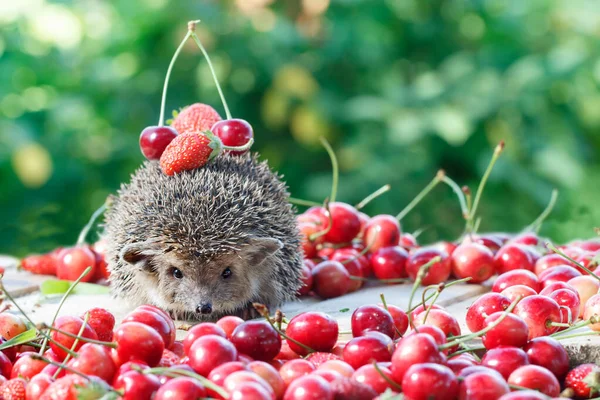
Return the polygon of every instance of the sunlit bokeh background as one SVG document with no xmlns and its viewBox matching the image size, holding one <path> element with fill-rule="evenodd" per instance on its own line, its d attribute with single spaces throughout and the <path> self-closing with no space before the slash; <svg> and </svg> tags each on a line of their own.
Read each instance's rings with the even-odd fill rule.
<svg viewBox="0 0 600 400">
<path fill-rule="evenodd" d="M 457 181 L 475 188 L 497 142 L 505 139 L 507 148 L 491 177 L 481 205 L 481 231 L 517 231 L 531 222 L 546 205 L 553 187 L 561 189 L 557 207 L 541 233 L 561 241 L 594 235 L 593 228 L 600 224 L 600 4 L 595 0 L 475 0 L 377 0 L 296 0 L 176 1 L 162 0 L 21 0 L 0 2 L 0 251 L 21 255 L 72 243 L 92 212 L 129 177 L 143 159 L 138 147 L 138 134 L 145 126 L 157 124 L 164 73 L 189 19 L 202 19 L 197 29 L 212 57 L 233 114 L 254 125 L 257 149 L 273 168 L 284 174 L 294 197 L 321 201 L 329 194 L 331 178 L 330 162 L 318 139 L 322 136 L 331 141 L 340 159 L 341 175 L 339 198 L 352 204 L 387 182 L 393 190 L 365 208 L 370 213 L 398 213 L 441 168 Z M 168 112 L 199 100 L 223 111 L 205 61 L 191 41 L 175 66 L 167 101 Z M 456 238 L 463 226 L 457 201 L 448 187 L 440 187 L 402 222 L 406 232 L 426 228 L 421 241 Z"/>
</svg>

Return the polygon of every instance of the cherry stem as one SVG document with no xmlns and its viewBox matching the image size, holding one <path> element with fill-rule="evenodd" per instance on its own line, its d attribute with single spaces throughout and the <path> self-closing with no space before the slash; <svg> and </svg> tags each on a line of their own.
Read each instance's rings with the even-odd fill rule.
<svg viewBox="0 0 600 400">
<path fill-rule="evenodd" d="M 565 330 L 556 332 L 548 336 L 554 337 L 573 331 L 591 324 L 600 322 L 600 317 L 597 315 L 593 315 L 588 319 L 571 326 Z"/>
<path fill-rule="evenodd" d="M 362 209 L 364 207 L 368 204 L 373 200 L 385 193 L 389 191 L 391 187 L 388 183 L 366 197 L 357 204 L 356 204 L 355 208 L 358 210 Z"/>
<path fill-rule="evenodd" d="M 166 102 L 166 98 L 170 76 L 176 60 L 177 59 L 185 44 L 191 35 L 192 31 L 189 28 L 189 22 L 188 25 L 188 30 L 186 34 L 181 42 L 177 48 L 171 60 L 166 73 L 163 88 L 161 100 L 161 106 L 159 119 L 158 126 L 161 127 L 164 125 L 164 117 Z"/>
<path fill-rule="evenodd" d="M 196 373 L 182 369 L 179 369 L 171 367 L 170 368 L 164 367 L 158 367 L 143 369 L 137 366 L 132 366 L 133 369 L 143 374 L 154 374 L 168 376 L 174 378 L 181 376 L 189 377 L 197 380 L 204 386 L 219 394 L 222 398 L 229 398 L 228 394 L 222 387 L 217 385 L 213 382 L 206 378 Z"/>
<path fill-rule="evenodd" d="M 381 226 L 375 226 L 376 232 L 373 238 L 369 244 L 356 255 L 353 257 L 343 261 L 341 264 L 344 265 L 354 261 L 363 256 L 368 252 L 370 251 L 376 240 L 377 236 L 381 230 Z"/>
<path fill-rule="evenodd" d="M 383 293 L 380 293 L 380 298 L 382 302 L 383 306 L 384 309 L 389 312 L 388 306 L 384 295 Z M 403 335 L 397 327 L 395 323 L 394 324 L 394 328 L 399 337 L 402 338 Z"/>
<path fill-rule="evenodd" d="M 224 108 L 225 110 L 227 120 L 232 118 L 232 117 L 226 101 L 222 91 L 221 87 L 217 78 L 215 70 L 208 54 L 201 42 L 199 38 L 195 32 L 195 23 L 190 25 L 188 29 L 190 29 L 192 39 L 194 40 L 203 54 L 206 60 L 213 78 Z"/>
<path fill-rule="evenodd" d="M 557 248 L 551 243 L 549 241 L 545 243 L 547 248 L 548 248 L 557 254 L 573 263 L 585 271 L 597 280 L 599 280 L 600 282 L 600 277 L 583 265 L 567 255 Z"/>
<path fill-rule="evenodd" d="M 600 335 L 600 332 L 596 331 L 587 331 L 585 332 L 578 333 L 567 335 L 563 335 L 555 337 L 556 340 L 562 340 L 580 337 Z M 560 332 L 562 333 L 566 331 L 567 330 Z"/>
<path fill-rule="evenodd" d="M 410 310 L 412 306 L 412 302 L 417 289 L 420 285 L 422 280 L 428 272 L 431 267 L 437 262 L 441 261 L 441 257 L 439 256 L 434 257 L 428 262 L 420 267 L 418 272 L 409 298 L 408 309 Z M 412 326 L 412 313 L 409 310 L 408 317 L 409 326 Z"/>
<path fill-rule="evenodd" d="M 65 302 L 67 298 L 72 292 L 76 286 L 83 278 L 89 274 L 93 267 L 89 266 L 82 273 L 70 286 L 62 297 L 60 302 L 51 322 L 51 326 L 53 326 L 59 313 Z M 45 337 L 40 350 L 39 355 L 43 355 L 46 349 L 48 338 L 49 337 Z"/>
<path fill-rule="evenodd" d="M 469 216 L 467 220 L 467 224 L 469 228 L 473 229 L 473 221 L 476 214 L 479 203 L 485 186 L 493 168 L 501 153 L 504 147 L 504 141 L 501 141 L 496 147 L 493 154 L 489 164 L 481 180 L 474 198 L 472 207 L 470 209 Z"/>
<path fill-rule="evenodd" d="M 412 233 L 413 237 L 416 239 L 423 233 L 428 230 L 431 229 L 431 226 L 425 226 L 418 229 Z"/>
<path fill-rule="evenodd" d="M 374 368 L 379 375 L 391 386 L 400 391 L 402 390 L 401 386 L 397 383 L 395 382 L 382 371 L 374 360 L 373 364 Z"/>
<path fill-rule="evenodd" d="M 307 200 L 291 197 L 289 197 L 288 200 L 291 203 L 297 205 L 309 207 L 318 207 L 322 205 L 323 204 L 313 201 Z"/>
<path fill-rule="evenodd" d="M 463 218 L 468 219 L 469 214 L 469 210 L 467 206 L 465 195 L 457 183 L 447 176 L 445 175 L 441 181 L 445 183 L 451 188 L 458 198 Z"/>
<path fill-rule="evenodd" d="M 339 170 L 338 161 L 334 151 L 328 141 L 324 137 L 320 137 L 320 141 L 326 150 L 330 158 L 332 166 L 332 185 L 330 199 L 329 197 L 330 202 L 335 202 L 336 197 L 338 188 L 339 176 Z"/>
<path fill-rule="evenodd" d="M 482 336 L 501 323 L 508 314 L 510 314 L 522 297 L 520 294 L 509 306 L 503 313 L 499 318 L 483 329 L 477 332 L 467 335 L 466 335 L 440 346 L 440 350 L 444 350 L 450 348 L 468 341 Z"/>
<path fill-rule="evenodd" d="M 313 241 L 320 237 L 325 235 L 331 230 L 332 226 L 332 218 L 331 214 L 329 210 L 329 200 L 327 199 L 326 198 L 324 206 L 327 212 L 328 220 L 328 226 L 324 230 L 317 232 L 313 234 L 308 237 L 308 240 L 312 242 Z"/>
<path fill-rule="evenodd" d="M 79 234 L 76 244 L 76 246 L 82 246 L 85 242 L 87 236 L 89 232 L 93 226 L 98 217 L 106 210 L 108 205 L 108 201 L 107 201 L 93 213 L 90 219 Z"/>
<path fill-rule="evenodd" d="M 351 275 L 350 278 L 352 280 L 368 282 L 387 283 L 407 283 L 411 281 L 407 278 L 401 278 L 379 279 L 374 279 Z"/>
<path fill-rule="evenodd" d="M 479 229 L 481 222 L 481 217 L 478 217 L 476 220 L 471 232 L 471 234 L 475 234 Z"/>
<path fill-rule="evenodd" d="M 29 357 L 34 360 L 38 361 L 42 361 L 51 365 L 53 365 L 63 369 L 69 372 L 84 378 L 89 381 L 91 378 L 85 374 L 72 368 L 67 366 L 66 363 L 62 363 L 56 362 L 50 359 L 37 354 L 33 354 Z"/>
<path fill-rule="evenodd" d="M 439 297 L 441 293 L 444 289 L 445 288 L 445 284 L 443 282 L 437 285 L 431 285 L 425 288 L 423 292 L 422 298 L 422 302 L 425 312 L 424 318 L 423 319 L 422 324 L 426 324 L 425 323 L 430 312 L 433 306 Z M 426 304 L 425 297 L 424 295 L 427 290 L 434 288 L 436 289 L 431 303 L 428 307 Z"/>
<path fill-rule="evenodd" d="M 304 344 L 288 336 L 282 331 L 275 326 L 269 315 L 268 308 L 262 304 L 257 303 L 253 303 L 253 306 L 261 316 L 263 316 L 267 321 L 280 336 L 289 341 L 292 342 L 308 351 L 310 353 L 314 353 L 315 350 Z"/>
<path fill-rule="evenodd" d="M 465 347 L 465 348 L 452 353 L 448 355 L 448 359 L 455 356 L 466 353 L 473 353 L 473 352 L 486 350 L 487 349 L 483 346 L 479 346 L 481 347 L 477 347 L 469 348 Z M 464 346 L 464 342 L 462 345 Z"/>
<path fill-rule="evenodd" d="M 71 357 L 71 353 L 68 353 L 64 360 L 63 361 L 63 365 L 59 367 L 53 376 L 53 379 L 56 379 L 63 368 L 67 363 Z M 84 321 L 78 333 L 78 337 L 82 335 L 89 319 L 89 312 L 86 312 L 84 317 Z M 75 353 L 75 349 L 79 342 L 79 338 L 76 338 L 73 343 L 70 350 Z"/>
<path fill-rule="evenodd" d="M 519 390 L 532 390 L 532 389 L 527 387 L 511 384 L 509 383 L 508 385 L 510 389 Z"/>
<path fill-rule="evenodd" d="M 469 277 L 466 277 L 468 278 L 465 278 L 453 281 L 446 284 L 445 283 L 445 288 L 446 288 L 459 284 L 467 282 L 473 278 Z M 415 309 L 419 307 L 421 304 L 420 304 L 408 309 L 407 313 L 412 313 Z M 426 302 L 435 296 L 435 293 L 428 296 L 425 300 Z"/>
<path fill-rule="evenodd" d="M 556 203 L 558 196 L 559 192 L 557 189 L 553 189 L 550 200 L 547 206 L 543 211 L 531 224 L 524 228 L 522 232 L 533 232 L 538 233 L 545 219 L 549 216 L 553 209 Z"/>
<path fill-rule="evenodd" d="M 571 325 L 567 323 L 566 323 L 549 322 L 545 325 L 552 327 L 560 327 L 569 328 Z"/>
<path fill-rule="evenodd" d="M 40 324 L 38 329 L 46 329 L 50 330 L 55 331 L 66 336 L 80 340 L 84 342 L 102 345 L 112 348 L 117 348 L 117 342 L 105 342 L 89 338 L 88 338 L 65 331 L 51 326 L 47 326 L 45 323 Z"/>
<path fill-rule="evenodd" d="M 233 151 L 239 151 L 241 152 L 249 150 L 253 144 L 255 139 L 251 138 L 250 138 L 246 144 L 239 146 L 230 146 L 222 145 L 222 149 L 224 150 Z"/>
<path fill-rule="evenodd" d="M 397 214 L 396 218 L 399 222 L 430 192 L 442 181 L 445 174 L 444 170 L 439 170 L 438 172 L 431 182 L 399 213 Z"/>
</svg>

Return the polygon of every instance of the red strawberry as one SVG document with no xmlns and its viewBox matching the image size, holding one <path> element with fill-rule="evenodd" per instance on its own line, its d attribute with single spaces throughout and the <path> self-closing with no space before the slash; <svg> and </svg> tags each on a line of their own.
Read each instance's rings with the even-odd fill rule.
<svg viewBox="0 0 600 400">
<path fill-rule="evenodd" d="M 21 263 L 21 267 L 25 270 L 31 272 L 35 274 L 52 275 L 56 275 L 57 267 L 58 263 L 56 258 L 53 255 L 53 253 L 42 255 L 31 255 L 22 259 Z"/>
<path fill-rule="evenodd" d="M 4 400 L 26 400 L 26 388 L 27 382 L 22 378 L 15 378 L 9 380 L 5 382 L 0 385 L 0 398 Z"/>
<path fill-rule="evenodd" d="M 565 387 L 573 390 L 577 398 L 590 398 L 600 392 L 600 367 L 595 364 L 582 364 L 572 369 L 567 375 L 565 379 Z"/>
<path fill-rule="evenodd" d="M 331 382 L 331 388 L 334 394 L 334 400 L 370 400 L 376 397 L 377 393 L 369 386 L 347 377 L 339 378 Z"/>
<path fill-rule="evenodd" d="M 198 168 L 204 165 L 211 159 L 219 153 L 215 151 L 215 147 L 211 147 L 211 139 L 203 133 L 188 132 L 178 136 L 167 146 L 160 159 L 160 164 L 164 173 L 170 176 L 183 171 Z"/>
<path fill-rule="evenodd" d="M 98 337 L 98 340 L 108 342 L 112 341 L 113 337 L 113 331 L 115 324 L 115 319 L 114 315 L 107 310 L 103 308 L 94 308 L 87 311 L 89 314 L 88 323 L 96 333 Z M 84 320 L 85 313 L 80 317 Z"/>
<path fill-rule="evenodd" d="M 314 352 L 309 355 L 306 359 L 306 360 L 311 362 L 316 366 L 314 367 L 318 367 L 325 362 L 331 360 L 340 360 L 341 358 L 335 354 L 323 352 Z"/>
<path fill-rule="evenodd" d="M 167 349 L 163 350 L 163 354 L 158 366 L 161 367 L 170 367 L 174 365 L 178 365 L 181 359 L 178 355 L 171 351 Z"/>
<path fill-rule="evenodd" d="M 183 109 L 174 119 L 171 125 L 180 134 L 188 132 L 198 132 L 210 130 L 215 123 L 222 119 L 215 109 L 208 105 L 200 103 L 195 103 Z"/>
</svg>

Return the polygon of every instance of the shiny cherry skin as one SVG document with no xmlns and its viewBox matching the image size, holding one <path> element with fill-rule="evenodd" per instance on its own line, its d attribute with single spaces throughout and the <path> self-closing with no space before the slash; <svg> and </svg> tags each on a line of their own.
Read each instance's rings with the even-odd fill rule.
<svg viewBox="0 0 600 400">
<path fill-rule="evenodd" d="M 64 315 L 57 318 L 53 326 L 58 329 L 69 333 L 73 335 L 78 335 L 83 325 L 84 328 L 80 336 L 90 339 L 97 340 L 97 334 L 91 327 L 80 318 L 75 316 L 68 316 Z M 54 330 L 50 334 L 51 339 L 50 346 L 54 353 L 60 360 L 64 360 L 67 354 L 58 344 L 70 349 L 77 351 L 82 347 L 85 342 L 79 340 L 75 346 L 74 346 L 76 339 Z"/>
<path fill-rule="evenodd" d="M 315 351 L 324 352 L 329 352 L 336 344 L 338 337 L 339 329 L 337 321 L 325 313 L 312 311 L 302 313 L 297 315 L 290 320 L 286 329 L 286 335 L 292 339 L 307 346 Z M 288 340 L 288 345 L 293 351 L 302 356 L 308 355 L 309 351 L 293 342 Z"/>
<path fill-rule="evenodd" d="M 96 256 L 86 244 L 85 246 L 78 246 L 69 248 L 65 248 L 58 253 L 57 258 L 57 275 L 58 279 L 73 281 L 79 278 L 88 267 L 91 267 L 90 272 L 81 279 L 81 282 L 90 282 L 94 276 L 96 268 Z"/>
<path fill-rule="evenodd" d="M 227 336 L 225 332 L 221 327 L 214 323 L 207 322 L 203 322 L 195 325 L 188 330 L 186 335 L 183 341 L 183 352 L 187 355 L 192 344 L 197 338 L 205 335 L 212 334 L 220 336 L 226 338 Z"/>
<path fill-rule="evenodd" d="M 539 274 L 539 279 L 543 288 L 555 282 L 566 282 L 573 278 L 577 277 L 582 275 L 578 270 L 570 266 L 566 265 L 557 265 Z"/>
<path fill-rule="evenodd" d="M 458 336 L 462 333 L 457 319 L 446 310 L 432 309 L 428 314 L 424 311 L 417 315 L 415 319 L 413 319 L 413 326 L 418 330 L 425 324 L 435 326 L 441 329 L 446 337 L 453 336 Z M 427 315 L 427 319 L 423 322 L 426 315 Z"/>
<path fill-rule="evenodd" d="M 123 323 L 128 322 L 138 322 L 149 326 L 155 330 L 162 337 L 166 349 L 171 348 L 175 340 L 176 330 L 172 328 L 165 318 L 161 314 L 145 309 L 136 309 L 129 314 L 123 319 Z"/>
<path fill-rule="evenodd" d="M 313 278 L 311 269 L 304 263 L 301 268 L 301 275 L 300 279 L 302 283 L 302 285 L 298 291 L 300 296 L 305 296 L 309 294 L 312 289 L 313 283 Z"/>
<path fill-rule="evenodd" d="M 317 370 L 329 370 L 334 371 L 345 377 L 351 377 L 356 370 L 346 362 L 341 360 L 329 360 L 325 362 L 318 366 Z"/>
<path fill-rule="evenodd" d="M 233 332 L 237 326 L 241 325 L 245 321 L 241 318 L 236 316 L 226 316 L 219 319 L 216 323 L 225 333 L 225 338 L 230 339 Z"/>
<path fill-rule="evenodd" d="M 325 261 L 318 264 L 313 271 L 313 291 L 320 297 L 326 299 L 342 296 L 348 292 L 351 284 L 350 276 L 344 265 L 336 261 Z"/>
<path fill-rule="evenodd" d="M 556 376 L 556 378 L 562 381 L 568 372 L 569 370 L 569 357 L 564 347 L 555 339 L 551 337 L 540 337 L 533 339 L 522 348 L 527 353 L 530 363 L 533 364 L 545 367 Z"/>
<path fill-rule="evenodd" d="M 484 400 L 497 399 L 505 394 L 510 393 L 510 388 L 502 376 L 494 371 L 484 372 L 476 372 L 469 375 L 463 379 L 460 385 L 458 398 L 461 400 Z"/>
<path fill-rule="evenodd" d="M 117 377 L 113 385 L 115 390 L 121 391 L 125 394 L 122 397 L 123 400 L 150 400 L 161 385 L 158 376 L 151 374 L 144 374 L 135 370 L 131 370 Z"/>
<path fill-rule="evenodd" d="M 539 254 L 526 245 L 515 243 L 511 243 L 504 246 L 498 251 L 494 257 L 494 261 L 496 266 L 496 270 L 499 275 L 509 271 L 523 269 L 530 271 L 534 270 L 537 259 L 539 259 Z"/>
<path fill-rule="evenodd" d="M 139 140 L 140 148 L 143 155 L 149 160 L 159 160 L 166 147 L 178 134 L 176 130 L 169 126 L 148 126 L 141 132 Z"/>
<path fill-rule="evenodd" d="M 444 332 L 439 327 L 429 324 L 419 326 L 418 331 L 414 330 L 409 331 L 404 337 L 408 337 L 414 335 L 418 333 L 425 334 L 429 335 L 435 342 L 439 346 L 444 345 L 448 341 L 446 336 Z"/>
<path fill-rule="evenodd" d="M 22 377 L 25 379 L 30 379 L 34 376 L 41 372 L 48 364 L 44 361 L 40 360 L 34 360 L 31 356 L 38 353 L 30 352 L 23 352 L 18 355 L 13 365 L 10 378 L 13 379 L 18 377 Z"/>
<path fill-rule="evenodd" d="M 387 368 L 379 365 L 379 372 L 372 364 L 368 364 L 362 366 L 355 371 L 352 376 L 353 379 L 359 382 L 367 385 L 371 387 L 376 393 L 380 394 L 384 392 L 388 389 L 393 389 L 389 382 L 385 378 L 380 375 L 383 374 L 391 380 L 391 371 Z"/>
<path fill-rule="evenodd" d="M 534 270 L 534 273 L 539 277 L 542 272 L 553 267 L 561 265 L 570 265 L 568 261 L 561 256 L 557 254 L 548 254 L 539 258 L 536 263 Z M 571 266 L 575 267 L 575 265 L 572 265 Z"/>
<path fill-rule="evenodd" d="M 560 308 L 561 316 L 561 322 L 563 323 L 572 324 L 578 319 L 580 310 L 580 301 L 578 293 L 568 289 L 560 289 L 550 293 L 548 297 L 556 301 Z"/>
<path fill-rule="evenodd" d="M 376 305 L 365 305 L 357 308 L 353 313 L 351 317 L 351 327 L 353 337 L 363 336 L 370 331 L 378 331 L 392 338 L 394 337 L 395 332 L 394 325 L 394 321 L 389 311 Z"/>
<path fill-rule="evenodd" d="M 363 269 L 360 261 L 356 258 L 354 254 L 347 252 L 341 252 L 336 250 L 332 254 L 329 261 L 336 261 L 341 263 L 345 268 L 350 276 L 362 278 L 364 277 L 363 273 Z M 351 279 L 350 282 L 348 292 L 349 293 L 353 292 L 361 288 L 363 284 L 362 280 L 358 280 Z"/>
<path fill-rule="evenodd" d="M 394 333 L 394 339 L 398 338 L 399 336 L 404 334 L 408 328 L 408 317 L 406 313 L 399 307 L 395 306 L 396 305 L 387 304 L 387 310 L 390 314 L 392 316 L 393 322 L 395 326 Z M 384 307 L 383 304 L 379 304 L 379 307 Z"/>
<path fill-rule="evenodd" d="M 600 294 L 596 294 L 589 298 L 584 307 L 584 311 L 583 320 L 587 320 L 594 316 L 600 316 Z M 594 323 L 588 326 L 594 331 L 600 331 L 600 323 Z"/>
<path fill-rule="evenodd" d="M 246 381 L 240 383 L 231 390 L 229 394 L 229 398 L 233 400 L 272 400 L 275 398 L 272 392 L 270 392 L 262 385 L 255 382 L 250 381 Z"/>
<path fill-rule="evenodd" d="M 247 366 L 248 370 L 253 372 L 259 376 L 267 382 L 271 387 L 274 393 L 276 398 L 282 398 L 285 391 L 285 383 L 279 373 L 274 367 L 269 364 L 265 362 L 259 361 L 252 361 Z"/>
<path fill-rule="evenodd" d="M 493 293 L 487 293 L 478 298 L 469 308 L 466 315 L 466 323 L 471 332 L 476 332 L 482 329 L 484 325 L 484 320 L 490 315 L 496 312 L 506 310 L 511 303 L 510 300 L 501 294 L 491 292 Z"/>
<path fill-rule="evenodd" d="M 383 248 L 388 247 L 393 247 L 398 245 L 401 237 L 401 228 L 399 223 L 395 216 L 384 214 L 380 214 L 369 219 L 364 228 L 363 240 L 366 246 L 369 246 L 369 252 L 374 253 Z"/>
<path fill-rule="evenodd" d="M 408 277 L 406 270 L 406 264 L 409 256 L 407 251 L 403 248 L 399 246 L 394 246 L 392 247 L 387 247 L 381 248 L 373 253 L 372 253 L 370 261 L 373 272 L 377 279 L 396 279 Z"/>
<path fill-rule="evenodd" d="M 600 290 L 600 282 L 594 278 L 590 276 L 582 276 L 573 278 L 566 283 L 572 287 L 578 292 L 580 300 L 580 308 L 579 315 L 583 316 L 585 309 L 585 304 L 593 295 L 597 294 Z"/>
<path fill-rule="evenodd" d="M 416 238 L 413 234 L 409 233 L 402 233 L 400 237 L 400 240 L 399 245 L 408 251 L 416 248 L 419 246 Z"/>
<path fill-rule="evenodd" d="M 434 258 L 438 256 L 441 258 L 441 261 L 434 263 L 429 269 L 422 280 L 421 285 L 426 286 L 440 283 L 445 281 L 449 278 L 451 271 L 451 266 L 450 259 L 446 252 L 432 247 L 423 247 L 410 254 L 406 266 L 406 270 L 409 277 L 413 280 L 415 280 L 421 267 L 429 262 Z"/>
<path fill-rule="evenodd" d="M 483 335 L 482 340 L 484 346 L 488 349 L 490 349 L 501 346 L 507 346 L 522 347 L 527 343 L 529 330 L 527 324 L 521 318 L 514 314 L 507 314 L 500 323 Z M 486 328 L 504 315 L 504 312 L 496 312 L 487 317 L 484 322 L 484 328 Z"/>
<path fill-rule="evenodd" d="M 412 366 L 416 364 L 429 363 L 441 364 L 445 362 L 445 355 L 438 349 L 438 345 L 429 334 L 419 333 L 408 335 L 401 339 L 397 345 L 391 360 L 392 364 L 391 369 L 393 380 L 397 383 L 402 383 L 406 372 Z"/>
<path fill-rule="evenodd" d="M 480 283 L 485 281 L 495 274 L 495 269 L 494 256 L 493 251 L 481 244 L 475 243 L 464 243 L 456 248 L 451 258 L 452 262 L 452 271 L 455 276 L 460 279 L 470 277 L 469 283 Z"/>
<path fill-rule="evenodd" d="M 492 292 L 501 292 L 509 287 L 517 285 L 524 285 L 531 288 L 538 293 L 541 287 L 538 277 L 531 271 L 523 269 L 516 269 L 503 273 L 497 277 L 492 287 Z"/>
<path fill-rule="evenodd" d="M 429 309 L 443 309 L 445 308 L 437 304 L 428 304 L 425 308 L 422 303 L 415 307 L 411 313 L 411 318 L 414 320 L 418 314 Z"/>
<path fill-rule="evenodd" d="M 361 224 L 358 212 L 354 207 L 348 204 L 340 202 L 334 202 L 329 204 L 329 212 L 331 216 L 331 228 L 324 236 L 324 240 L 329 243 L 338 244 L 351 242 L 359 233 L 361 228 Z M 329 218 L 324 220 L 323 230 L 329 228 Z M 323 209 L 323 211 L 327 218 L 327 210 Z"/>
<path fill-rule="evenodd" d="M 206 389 L 196 380 L 192 378 L 182 376 L 168 380 L 166 383 L 159 388 L 153 400 L 194 400 L 205 397 L 207 396 Z"/>
<path fill-rule="evenodd" d="M 248 122 L 242 119 L 228 119 L 224 120 L 218 121 L 212 126 L 211 130 L 216 136 L 220 138 L 223 145 L 233 147 L 242 146 L 248 143 L 249 140 L 253 138 L 253 128 Z M 249 150 L 244 151 L 226 151 L 233 155 L 240 155 L 245 153 Z"/>
<path fill-rule="evenodd" d="M 238 353 L 235 347 L 231 342 L 220 336 L 216 335 L 206 335 L 197 338 L 191 346 L 188 355 L 189 359 L 188 364 L 199 374 L 206 377 L 213 369 L 225 363 L 237 360 Z"/>
<path fill-rule="evenodd" d="M 535 295 L 538 293 L 529 286 L 521 285 L 516 285 L 505 288 L 500 294 L 508 298 L 511 303 L 516 300 L 520 301 L 524 298 L 530 296 Z"/>
<path fill-rule="evenodd" d="M 258 375 L 253 372 L 249 371 L 236 371 L 226 377 L 223 382 L 223 388 L 229 392 L 233 389 L 240 384 L 244 382 L 254 382 L 262 386 L 274 397 L 274 392 L 270 385 L 262 378 Z"/>
<path fill-rule="evenodd" d="M 527 232 L 516 236 L 510 240 L 510 243 L 522 244 L 524 245 L 533 246 L 537 246 L 539 242 L 539 237 L 533 232 Z"/>
<path fill-rule="evenodd" d="M 314 375 L 310 375 L 301 377 L 293 381 L 288 387 L 284 395 L 283 400 L 334 400 L 334 394 L 328 382 L 322 377 Z"/>
<path fill-rule="evenodd" d="M 243 363 L 239 361 L 231 361 L 222 364 L 212 369 L 207 377 L 209 380 L 217 385 L 222 387 L 224 382 L 225 378 L 231 374 L 238 371 L 247 371 L 248 367 Z M 218 394 L 210 389 L 207 389 L 208 395 L 214 397 L 218 398 Z"/>
<path fill-rule="evenodd" d="M 552 397 L 558 397 L 560 393 L 560 384 L 556 377 L 547 369 L 536 365 L 527 365 L 514 370 L 506 381 L 510 384 L 537 390 L 546 395 Z"/>
<path fill-rule="evenodd" d="M 562 318 L 559 306 L 554 300 L 545 296 L 537 295 L 533 295 L 522 299 L 514 308 L 513 313 L 521 317 L 529 327 L 529 340 L 542 336 L 547 336 L 557 331 L 558 327 L 552 325 L 552 323 L 560 323 Z"/>
<path fill-rule="evenodd" d="M 404 396 L 408 399 L 415 400 L 452 400 L 457 397 L 459 386 L 457 377 L 454 374 L 448 367 L 442 365 L 431 363 L 423 363 L 421 364 L 413 365 L 406 371 L 401 384 Z"/>
<path fill-rule="evenodd" d="M 543 394 L 536 390 L 520 390 L 511 392 L 500 397 L 498 400 L 548 400 L 549 397 Z"/>
<path fill-rule="evenodd" d="M 247 321 L 236 328 L 233 332 L 231 340 L 238 352 L 249 356 L 255 360 L 262 361 L 270 361 L 280 352 L 282 343 L 280 335 L 267 321 L 262 320 L 260 321 Z"/>
<path fill-rule="evenodd" d="M 54 380 L 51 376 L 44 374 L 38 374 L 31 378 L 26 386 L 27 400 L 39 399 L 46 390 Z"/>
<path fill-rule="evenodd" d="M 293 360 L 290 360 L 283 364 L 280 369 L 279 372 L 287 387 L 292 382 L 296 380 L 301 377 L 309 374 L 315 370 L 315 366 L 310 362 L 306 360 L 302 359 L 297 359 Z"/>
<path fill-rule="evenodd" d="M 129 361 L 138 360 L 143 362 L 152 367 L 158 365 L 162 357 L 164 349 L 164 342 L 162 338 L 156 331 L 147 325 L 137 322 L 127 322 L 122 324 L 115 330 L 114 339 L 117 344 L 117 352 L 119 360 L 123 363 Z"/>
<path fill-rule="evenodd" d="M 562 289 L 566 289 L 571 291 L 577 295 L 577 291 L 571 286 L 567 283 L 562 281 L 556 281 L 544 287 L 539 293 L 541 295 L 549 296 L 552 292 Z"/>
<path fill-rule="evenodd" d="M 107 382 L 112 382 L 113 378 L 116 374 L 117 368 L 112 358 L 108 347 L 102 345 L 90 343 L 86 343 L 78 350 L 78 357 L 71 359 L 68 364 L 71 369 L 78 371 L 84 374 L 97 376 Z"/>
<path fill-rule="evenodd" d="M 375 362 L 385 362 L 391 360 L 393 342 L 390 337 L 375 331 L 373 331 L 364 336 L 356 337 L 349 341 L 344 348 L 343 355 L 343 360 L 355 369 L 367 364 Z"/>
<path fill-rule="evenodd" d="M 497 371 L 506 379 L 518 368 L 525 365 L 529 365 L 528 355 L 522 349 L 511 346 L 500 346 L 487 351 L 484 355 L 481 361 L 481 365 L 493 369 Z"/>
</svg>

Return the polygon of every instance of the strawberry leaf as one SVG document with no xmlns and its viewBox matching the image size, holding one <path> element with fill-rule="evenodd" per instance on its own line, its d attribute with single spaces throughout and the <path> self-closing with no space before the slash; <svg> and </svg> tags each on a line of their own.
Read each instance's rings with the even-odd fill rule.
<svg viewBox="0 0 600 400">
<path fill-rule="evenodd" d="M 43 295 L 63 294 L 67 292 L 72 283 L 71 281 L 50 279 L 43 282 L 40 287 L 40 290 Z M 72 290 L 74 294 L 86 295 L 101 294 L 106 294 L 110 292 L 109 287 L 90 283 L 80 283 Z"/>
<path fill-rule="evenodd" d="M 32 328 L 20 334 L 1 344 L 0 345 L 0 350 L 12 347 L 18 345 L 30 342 L 37 338 L 37 328 Z"/>
</svg>

